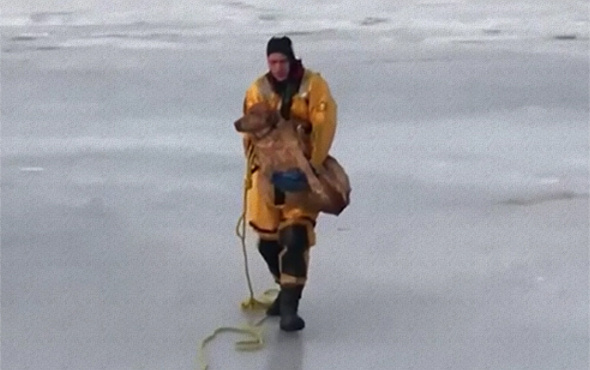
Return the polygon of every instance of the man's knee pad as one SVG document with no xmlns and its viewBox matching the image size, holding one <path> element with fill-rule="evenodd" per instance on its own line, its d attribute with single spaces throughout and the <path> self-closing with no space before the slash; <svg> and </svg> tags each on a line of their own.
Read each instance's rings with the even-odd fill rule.
<svg viewBox="0 0 590 370">
<path fill-rule="evenodd" d="M 285 227 L 279 231 L 279 242 L 285 249 L 281 256 L 281 272 L 295 277 L 307 277 L 307 262 L 305 258 L 305 253 L 309 247 L 309 243 L 307 231 L 307 226 L 294 224 Z"/>
<path fill-rule="evenodd" d="M 278 278 L 280 275 L 279 260 L 279 256 L 282 248 L 278 241 L 272 240 L 268 240 L 260 239 L 258 243 L 258 248 L 259 252 L 265 261 L 272 275 Z"/>
</svg>

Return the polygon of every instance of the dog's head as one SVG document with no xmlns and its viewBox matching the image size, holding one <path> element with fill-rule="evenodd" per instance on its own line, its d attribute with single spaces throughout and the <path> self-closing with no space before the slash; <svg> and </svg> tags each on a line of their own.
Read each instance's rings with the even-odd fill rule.
<svg viewBox="0 0 590 370">
<path fill-rule="evenodd" d="M 278 123 L 280 118 L 278 111 L 271 109 L 269 105 L 265 103 L 256 103 L 251 107 L 243 117 L 234 122 L 235 129 L 239 132 L 252 134 L 256 135 L 265 132 L 275 127 Z"/>
</svg>

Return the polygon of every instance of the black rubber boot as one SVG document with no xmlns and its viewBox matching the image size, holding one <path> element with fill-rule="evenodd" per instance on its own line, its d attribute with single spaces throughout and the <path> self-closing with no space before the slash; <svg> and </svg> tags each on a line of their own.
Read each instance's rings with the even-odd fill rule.
<svg viewBox="0 0 590 370">
<path fill-rule="evenodd" d="M 298 278 L 307 278 L 307 264 L 305 258 L 305 254 L 309 247 L 309 244 L 306 225 L 302 225 L 296 224 L 287 226 L 279 231 L 279 244 L 287 250 L 281 255 L 281 273 L 289 275 Z"/>
<path fill-rule="evenodd" d="M 307 275 L 307 264 L 305 258 L 305 253 L 309 247 L 309 243 L 307 233 L 307 229 L 305 225 L 294 224 L 287 226 L 279 231 L 279 242 L 286 250 L 281 256 L 281 273 L 297 278 L 301 278 L 305 279 Z M 280 314 L 280 328 L 285 331 L 297 331 L 303 329 L 305 325 L 304 321 L 298 314 L 298 307 L 304 285 L 293 285 L 281 285 Z"/>
<path fill-rule="evenodd" d="M 275 282 L 279 283 L 279 277 L 280 273 L 279 268 L 279 255 L 282 248 L 278 241 L 266 240 L 260 239 L 258 243 L 258 249 L 261 255 L 265 261 L 267 265 L 269 270 L 273 276 Z M 273 303 L 267 309 L 266 314 L 269 316 L 280 316 L 280 291 L 279 294 Z"/>
<path fill-rule="evenodd" d="M 269 271 L 272 275 L 275 281 L 278 282 L 280 274 L 279 265 L 279 255 L 282 248 L 278 241 L 260 239 L 258 243 L 258 250 L 261 255 L 265 261 L 268 267 Z"/>
<path fill-rule="evenodd" d="M 290 332 L 302 330 L 305 326 L 305 322 L 298 314 L 298 308 L 299 302 L 303 288 L 303 285 L 297 286 L 286 286 L 281 288 L 280 311 L 280 329 L 284 331 Z"/>
</svg>

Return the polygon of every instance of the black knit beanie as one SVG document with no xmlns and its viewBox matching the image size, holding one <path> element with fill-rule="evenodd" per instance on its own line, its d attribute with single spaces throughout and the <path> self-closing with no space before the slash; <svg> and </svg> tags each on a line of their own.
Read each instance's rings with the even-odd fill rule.
<svg viewBox="0 0 590 370">
<path fill-rule="evenodd" d="M 273 53 L 282 53 L 291 61 L 295 60 L 295 56 L 293 51 L 291 39 L 286 36 L 281 37 L 273 37 L 268 41 L 267 46 L 266 55 L 268 56 Z"/>
</svg>

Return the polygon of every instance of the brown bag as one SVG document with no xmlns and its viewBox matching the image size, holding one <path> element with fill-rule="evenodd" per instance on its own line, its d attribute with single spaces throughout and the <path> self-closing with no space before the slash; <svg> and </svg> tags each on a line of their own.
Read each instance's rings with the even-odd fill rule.
<svg viewBox="0 0 590 370">
<path fill-rule="evenodd" d="M 334 157 L 328 156 L 323 163 L 318 175 L 321 184 L 321 188 L 318 195 L 323 199 L 319 203 L 321 212 L 335 215 L 339 215 L 350 203 L 350 198 L 351 188 L 349 178 L 344 169 Z"/>
</svg>

